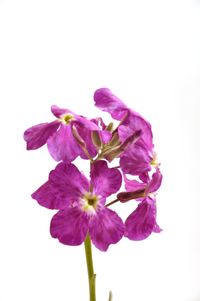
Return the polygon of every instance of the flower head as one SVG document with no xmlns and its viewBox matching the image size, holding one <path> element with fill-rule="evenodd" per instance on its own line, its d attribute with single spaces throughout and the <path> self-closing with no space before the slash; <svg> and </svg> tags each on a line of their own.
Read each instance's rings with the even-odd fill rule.
<svg viewBox="0 0 200 301">
<path fill-rule="evenodd" d="M 159 188 L 161 184 L 162 180 L 162 176 L 158 168 L 154 174 L 153 174 L 151 179 L 148 184 L 139 182 L 135 180 L 130 180 L 125 177 L 125 187 L 128 192 L 123 192 L 118 194 L 117 197 L 121 202 L 126 202 L 132 199 L 138 199 L 140 202 L 138 206 L 128 217 L 125 222 L 125 236 L 132 240 L 142 240 L 146 238 L 153 232 L 160 232 L 161 230 L 158 225 L 156 221 L 156 200 L 155 193 Z"/>
<path fill-rule="evenodd" d="M 63 163 L 58 164 L 55 169 L 50 173 L 48 181 L 40 187 L 37 191 L 32 194 L 32 197 L 37 200 L 39 204 L 51 209 L 59 209 L 58 213 L 52 218 L 50 230 L 53 237 L 58 238 L 61 243 L 68 245 L 80 245 L 85 239 L 88 232 L 92 241 L 97 248 L 105 252 L 109 245 L 117 243 L 122 238 L 124 231 L 124 226 L 120 217 L 113 211 L 105 207 L 106 197 L 118 191 L 121 185 L 121 174 L 116 168 L 108 168 L 106 161 L 98 161 L 92 164 L 90 178 L 90 183 L 85 176 L 79 171 L 75 165 Z"/>
<path fill-rule="evenodd" d="M 129 144 L 119 155 L 120 159 L 120 166 L 124 174 L 139 175 L 143 180 L 147 172 L 151 170 L 151 163 L 153 160 L 154 153 L 153 148 L 153 137 L 150 123 L 137 113 L 129 108 L 107 88 L 101 88 L 96 91 L 94 95 L 95 105 L 102 110 L 110 113 L 113 118 L 120 121 L 120 123 L 117 128 L 117 134 L 122 144 L 140 130 L 140 134 L 141 133 L 138 139 Z"/>
<path fill-rule="evenodd" d="M 91 131 L 99 131 L 99 127 L 93 122 L 82 116 L 80 116 L 66 109 L 62 109 L 56 106 L 52 106 L 51 109 L 52 112 L 57 119 L 55 121 L 48 123 L 43 123 L 39 124 L 27 129 L 24 134 L 24 138 L 27 143 L 27 149 L 32 150 L 37 149 L 47 143 L 48 149 L 52 157 L 57 161 L 61 161 L 70 162 L 74 160 L 79 155 L 83 158 L 87 158 L 87 157 L 82 148 L 85 147 L 91 157 L 96 156 L 96 150 L 92 142 L 91 137 Z"/>
</svg>

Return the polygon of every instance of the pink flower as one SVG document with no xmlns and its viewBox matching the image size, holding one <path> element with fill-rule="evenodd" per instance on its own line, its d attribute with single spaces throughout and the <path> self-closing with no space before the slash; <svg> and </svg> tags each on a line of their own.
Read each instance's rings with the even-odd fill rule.
<svg viewBox="0 0 200 301">
<path fill-rule="evenodd" d="M 157 224 L 156 219 L 156 202 L 155 193 L 159 188 L 161 184 L 162 180 L 162 176 L 158 168 L 154 174 L 153 174 L 151 179 L 148 184 L 139 182 L 135 180 L 130 180 L 125 177 L 125 187 L 128 192 L 123 192 L 118 194 L 117 197 L 121 202 L 126 202 L 132 199 L 138 199 L 140 202 L 138 206 L 128 217 L 125 222 L 125 236 L 132 240 L 142 240 L 146 238 L 153 232 L 160 232 L 161 230 Z"/>
<path fill-rule="evenodd" d="M 115 244 L 121 239 L 124 233 L 124 226 L 120 217 L 113 211 L 105 207 L 106 198 L 120 189 L 122 179 L 119 171 L 115 168 L 108 168 L 106 161 L 98 161 L 92 164 L 91 171 L 91 181 L 89 182 L 85 176 L 81 173 L 75 165 L 63 163 L 58 164 L 54 170 L 50 172 L 48 181 L 41 186 L 37 191 L 32 194 L 32 197 L 37 200 L 39 204 L 51 209 L 60 209 L 53 217 L 51 222 L 50 231 L 53 238 L 58 238 L 61 243 L 68 245 L 80 245 L 85 239 L 88 232 L 94 245 L 102 251 L 106 251 L 110 244 Z"/>
<path fill-rule="evenodd" d="M 141 134 L 139 138 L 128 146 L 120 156 L 120 166 L 124 174 L 139 175 L 143 181 L 147 175 L 148 171 L 150 171 L 152 167 L 152 162 L 154 162 L 153 137 L 150 123 L 137 113 L 129 108 L 107 88 L 102 88 L 97 90 L 94 94 L 95 105 L 102 110 L 110 113 L 113 118 L 120 121 L 120 123 L 117 130 L 121 143 L 123 143 L 137 131 L 141 131 Z"/>
<path fill-rule="evenodd" d="M 80 145 L 85 146 L 90 156 L 93 157 L 96 155 L 96 150 L 92 142 L 91 137 L 91 131 L 99 131 L 99 127 L 93 122 L 66 109 L 62 109 L 52 105 L 51 110 L 55 117 L 58 119 L 49 123 L 43 123 L 39 124 L 27 129 L 24 134 L 24 138 L 27 143 L 27 149 L 32 150 L 37 149 L 47 143 L 48 149 L 52 157 L 57 161 L 61 161 L 70 162 L 74 160 L 79 154 L 83 159 L 87 158 Z"/>
</svg>

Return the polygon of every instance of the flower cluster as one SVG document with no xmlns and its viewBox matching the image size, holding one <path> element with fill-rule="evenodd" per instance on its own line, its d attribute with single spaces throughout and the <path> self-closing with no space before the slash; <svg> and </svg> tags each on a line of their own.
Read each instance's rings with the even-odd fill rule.
<svg viewBox="0 0 200 301">
<path fill-rule="evenodd" d="M 106 251 L 110 244 L 115 244 L 124 236 L 132 240 L 142 240 L 146 238 L 153 232 L 160 232 L 161 230 L 156 221 L 156 201 L 155 194 L 161 185 L 162 177 L 154 150 L 153 137 L 150 123 L 137 113 L 129 108 L 106 88 L 100 88 L 93 94 L 96 107 L 110 114 L 117 123 L 115 128 L 113 122 L 106 125 L 101 117 L 90 119 L 78 115 L 67 109 L 63 109 L 52 105 L 51 110 L 56 118 L 52 122 L 38 124 L 26 130 L 24 136 L 28 150 L 38 149 L 46 144 L 51 155 L 59 163 L 50 173 L 47 181 L 32 194 L 32 198 L 36 200 L 40 205 L 50 209 L 58 209 L 57 213 L 53 216 L 50 227 L 51 235 L 62 243 L 68 245 L 79 245 L 85 240 L 87 233 L 96 247 L 102 251 Z M 127 218 L 124 223 L 117 213 L 107 207 L 118 201 L 122 203 L 132 200 L 138 201 L 138 206 Z M 78 156 L 90 162 L 90 180 L 72 163 Z M 106 204 L 106 199 L 111 195 L 117 193 L 116 199 Z M 117 159 L 119 163 L 117 167 L 110 167 L 110 162 Z M 123 182 L 126 191 L 119 191 Z"/>
</svg>

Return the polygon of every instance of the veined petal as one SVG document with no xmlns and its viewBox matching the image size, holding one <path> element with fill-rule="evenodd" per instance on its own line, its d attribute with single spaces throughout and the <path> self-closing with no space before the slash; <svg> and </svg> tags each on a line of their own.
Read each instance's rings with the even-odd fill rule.
<svg viewBox="0 0 200 301">
<path fill-rule="evenodd" d="M 152 199 L 148 197 L 142 201 L 138 206 L 135 211 L 132 212 L 129 216 L 125 222 L 125 236 L 129 238 L 131 240 L 136 240 L 136 241 L 145 239 L 152 233 L 155 228 L 156 222 L 156 211 L 155 200 Z"/>
<path fill-rule="evenodd" d="M 127 191 L 134 191 L 141 190 L 146 188 L 146 184 L 138 181 L 136 180 L 132 180 L 128 179 L 125 175 L 124 177 L 125 187 Z"/>
<path fill-rule="evenodd" d="M 71 201 L 69 197 L 69 196 L 66 195 L 65 189 L 60 189 L 60 187 L 56 186 L 52 183 L 49 181 L 48 181 L 45 183 L 40 187 L 31 195 L 33 199 L 37 200 L 37 201 L 40 205 L 45 207 L 49 209 L 62 209 L 69 206 Z"/>
<path fill-rule="evenodd" d="M 162 182 L 162 175 L 159 169 L 156 169 L 156 171 L 152 176 L 152 178 L 147 188 L 147 192 L 153 192 L 157 191 L 160 187 Z"/>
<path fill-rule="evenodd" d="M 128 174 L 135 175 L 139 175 L 146 172 L 150 171 L 151 169 L 150 163 L 152 158 L 151 157 L 146 149 L 139 145 L 136 143 L 132 145 L 121 155 L 120 162 L 120 166 L 123 172 L 123 173 Z"/>
<path fill-rule="evenodd" d="M 84 191 L 89 191 L 89 182 L 85 176 L 79 171 L 75 165 L 71 164 L 60 163 L 56 166 L 55 170 L 51 171 L 49 175 L 49 180 L 45 183 L 37 190 L 32 194 L 32 198 L 36 199 L 40 205 L 50 209 L 61 209 L 65 208 L 69 206 L 73 203 L 78 202 L 79 198 L 86 192 Z"/>
<path fill-rule="evenodd" d="M 92 141 L 91 135 L 91 131 L 86 128 L 85 127 L 80 125 L 81 124 L 76 124 L 75 126 L 78 133 L 84 142 L 86 147 L 86 148 L 91 156 L 91 157 L 95 157 L 97 153 L 97 151 Z M 88 159 L 88 158 L 82 149 L 80 149 L 80 156 L 84 159 Z"/>
<path fill-rule="evenodd" d="M 61 124 L 57 121 L 52 121 L 54 122 L 46 123 L 42 123 L 29 128 L 24 132 L 24 139 L 27 143 L 27 150 L 32 150 L 37 149 L 44 145 L 47 142 L 48 138 L 52 136 L 57 130 L 60 125 Z"/>
<path fill-rule="evenodd" d="M 126 114 L 127 112 L 127 108 L 123 102 L 118 98 L 114 95 L 112 93 L 108 88 L 101 88 L 97 90 L 96 90 L 94 94 L 94 97 L 95 105 L 103 111 L 110 113 L 113 118 L 117 120 L 121 120 Z"/>
<path fill-rule="evenodd" d="M 140 140 L 139 140 L 143 147 L 145 147 L 147 150 L 152 151 L 154 146 L 153 143 L 153 136 L 150 123 L 147 121 L 137 113 L 131 110 L 130 109 L 126 119 L 123 121 L 122 125 L 123 125 L 133 130 L 134 131 L 141 130 L 142 132 L 142 134 Z"/>
<path fill-rule="evenodd" d="M 88 219 L 87 215 L 82 212 L 79 208 L 75 207 L 76 208 L 69 208 L 64 210 L 60 210 L 58 213 L 53 216 L 50 227 L 50 232 L 53 238 L 57 238 L 60 242 L 66 245 L 77 246 L 75 245 L 80 245 L 85 239 L 88 229 Z"/>
<path fill-rule="evenodd" d="M 104 130 L 100 132 L 101 139 L 105 145 L 107 143 L 110 141 L 112 137 L 112 133 L 106 130 Z"/>
<path fill-rule="evenodd" d="M 75 121 L 72 122 L 74 123 L 84 127 L 89 130 L 92 131 L 100 131 L 100 129 L 97 125 L 97 124 L 93 122 L 93 121 L 86 118 L 82 116 L 76 115 Z"/>
<path fill-rule="evenodd" d="M 106 197 L 116 192 L 120 189 L 122 181 L 122 177 L 120 171 L 115 168 L 109 168 L 106 161 L 101 160 L 96 162 L 92 164 L 91 173 L 91 182 L 93 186 L 95 194 L 100 195 L 103 197 Z"/>
<path fill-rule="evenodd" d="M 106 251 L 108 248 L 110 244 L 114 244 L 118 242 L 122 237 L 124 233 L 124 226 L 122 221 L 120 217 L 113 211 L 107 208 L 105 208 L 95 214 L 92 218 L 89 223 L 89 231 L 91 238 L 92 241 L 95 246 L 102 251 Z"/>
<path fill-rule="evenodd" d="M 51 137 L 49 138 L 47 143 L 48 149 L 53 158 L 57 161 L 61 161 L 62 160 L 66 162 L 72 162 L 80 153 L 80 147 L 75 140 L 72 134 L 71 127 L 70 125 L 65 125 L 61 124 L 61 126 L 59 130 Z"/>
<path fill-rule="evenodd" d="M 51 106 L 51 111 L 54 115 L 55 117 L 59 118 L 68 113 L 72 113 L 73 114 L 71 111 L 66 109 L 60 108 L 58 106 L 54 105 Z"/>
<path fill-rule="evenodd" d="M 56 166 L 55 170 L 51 171 L 50 175 L 49 176 L 49 181 L 50 181 L 56 186 L 63 187 L 70 198 L 74 198 L 72 199 L 79 198 L 85 191 L 89 191 L 89 182 L 82 172 L 80 172 L 77 167 L 73 164 L 70 164 L 60 163 Z"/>
</svg>

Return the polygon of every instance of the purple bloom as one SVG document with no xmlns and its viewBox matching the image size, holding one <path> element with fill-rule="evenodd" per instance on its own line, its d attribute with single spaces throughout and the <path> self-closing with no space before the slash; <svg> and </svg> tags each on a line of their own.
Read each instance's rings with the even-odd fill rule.
<svg viewBox="0 0 200 301">
<path fill-rule="evenodd" d="M 161 230 L 157 224 L 156 219 L 156 204 L 155 193 L 159 188 L 161 184 L 162 180 L 162 176 L 158 168 L 154 174 L 153 174 L 151 179 L 148 184 L 142 183 L 135 180 L 130 180 L 125 177 L 125 187 L 128 192 L 123 193 L 119 193 L 117 196 L 121 202 L 125 202 L 131 199 L 136 198 L 141 202 L 136 209 L 129 215 L 125 222 L 125 236 L 132 240 L 142 240 L 146 238 L 153 232 L 160 232 Z"/>
<path fill-rule="evenodd" d="M 142 135 L 139 141 L 148 149 L 151 150 L 153 149 L 152 135 L 151 126 L 149 122 L 148 122 L 142 117 L 137 113 L 130 109 L 118 98 L 114 95 L 112 93 L 108 88 L 99 88 L 94 94 L 95 105 L 102 110 L 106 112 L 110 113 L 113 118 L 121 121 L 118 129 L 118 133 L 121 141 L 123 142 L 131 135 L 136 131 L 140 130 L 142 131 Z"/>
<path fill-rule="evenodd" d="M 94 95 L 95 105 L 104 111 L 109 112 L 114 119 L 121 120 L 117 130 L 121 143 L 123 143 L 137 131 L 141 131 L 141 134 L 139 138 L 128 146 L 120 155 L 120 166 L 124 174 L 139 175 L 143 181 L 147 176 L 147 172 L 151 170 L 151 165 L 154 161 L 153 144 L 153 137 L 150 123 L 147 121 L 137 113 L 127 107 L 122 101 L 112 94 L 110 90 L 106 88 L 102 88 L 97 90 Z"/>
<path fill-rule="evenodd" d="M 90 176 L 92 177 L 90 183 L 85 176 L 79 171 L 75 165 L 71 164 L 61 163 L 56 166 L 55 170 L 51 171 L 48 181 L 40 187 L 37 191 L 32 194 L 32 197 L 38 201 L 41 205 L 51 209 L 60 209 L 53 217 L 51 222 L 50 231 L 53 238 L 58 238 L 61 243 L 68 245 L 80 245 L 85 239 L 88 232 L 92 241 L 96 247 L 102 251 L 106 251 L 110 244 L 115 244 L 121 239 L 124 233 L 124 226 L 120 217 L 113 211 L 105 207 L 106 198 L 119 190 L 122 181 L 120 172 L 115 168 L 108 168 L 106 161 L 98 161 L 92 164 Z"/>
<path fill-rule="evenodd" d="M 57 161 L 62 161 L 71 162 L 79 155 L 83 158 L 87 158 L 80 145 L 84 145 L 87 149 L 91 157 L 96 156 L 96 149 L 92 143 L 91 136 L 91 131 L 99 131 L 98 126 L 93 122 L 66 109 L 62 109 L 52 105 L 51 110 L 55 117 L 58 119 L 49 123 L 44 123 L 36 125 L 26 130 L 24 134 L 24 138 L 27 143 L 27 149 L 32 150 L 37 149 L 47 143 L 48 149 L 53 158 Z"/>
</svg>

